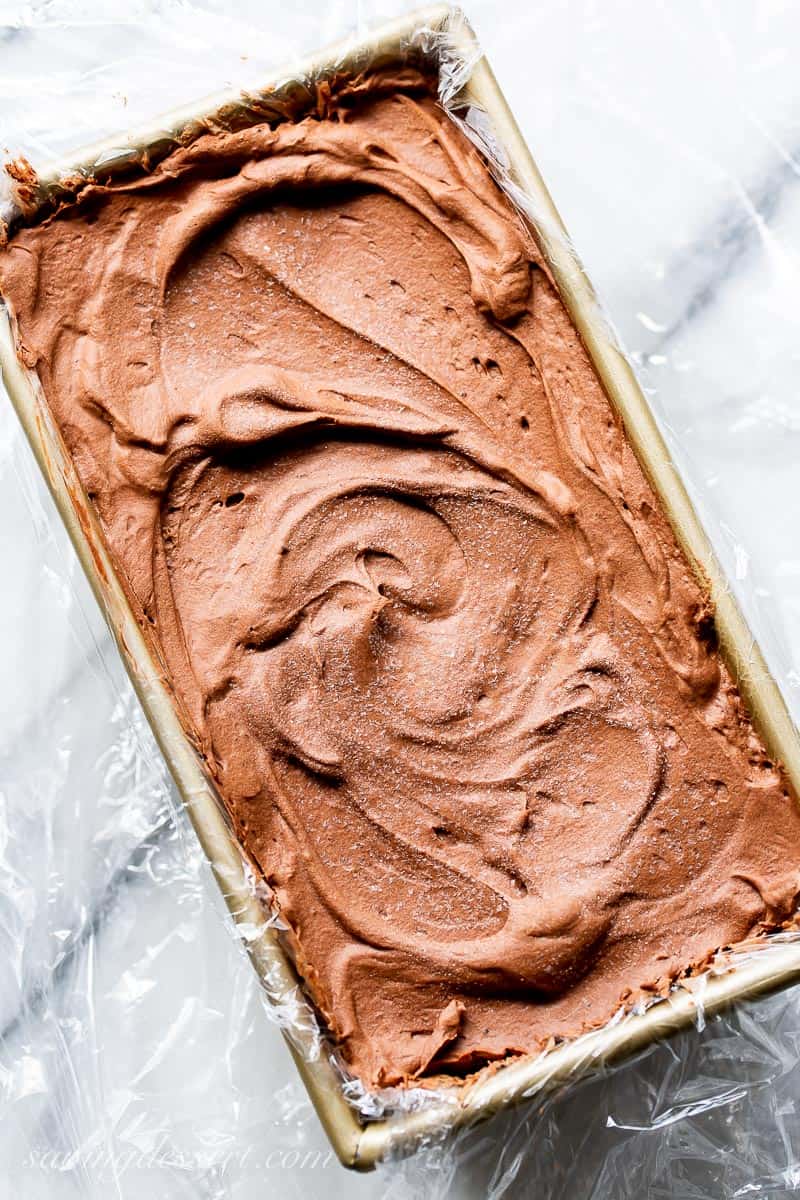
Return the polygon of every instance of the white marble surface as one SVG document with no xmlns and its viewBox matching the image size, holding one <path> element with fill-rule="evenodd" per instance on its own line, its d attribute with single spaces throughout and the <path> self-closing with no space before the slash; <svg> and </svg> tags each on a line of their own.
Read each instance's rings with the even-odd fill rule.
<svg viewBox="0 0 800 1200">
<path fill-rule="evenodd" d="M 555 1100 L 496 1121 L 437 1157 L 355 1178 L 334 1164 L 275 1027 L 266 1019 L 247 963 L 234 941 L 192 835 L 175 804 L 102 625 L 7 405 L 0 407 L 0 711 L 0 1198 L 101 1197 L 412 1196 L 621 1197 L 782 1197 L 800 1189 L 800 992 L 784 993 Z M 791 0 L 538 0 L 475 0 L 466 6 L 615 326 L 640 369 L 743 603 L 796 712 L 800 682 L 800 139 L 800 7 Z M 227 83 L 256 84 L 269 66 L 403 7 L 395 3 L 240 3 L 53 3 L 0 3 L 0 144 L 38 160 Z"/>
</svg>

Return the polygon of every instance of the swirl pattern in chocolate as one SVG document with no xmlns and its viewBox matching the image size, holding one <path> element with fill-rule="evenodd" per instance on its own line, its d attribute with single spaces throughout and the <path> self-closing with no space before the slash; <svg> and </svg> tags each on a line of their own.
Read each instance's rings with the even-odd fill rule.
<svg viewBox="0 0 800 1200">
<path fill-rule="evenodd" d="M 241 842 L 275 895 L 299 969 L 351 1068 L 370 1085 L 471 1068 L 604 1023 L 626 997 L 664 984 L 713 950 L 782 921 L 797 896 L 800 821 L 782 773 L 770 763 L 715 648 L 709 608 L 605 398 L 533 242 L 479 157 L 431 97 L 424 78 L 406 70 L 319 89 L 313 113 L 234 132 L 208 132 L 129 182 L 85 186 L 74 204 L 15 235 L 0 258 L 0 279 L 17 317 L 21 341 L 100 516 L 131 601 L 159 654 Z"/>
</svg>

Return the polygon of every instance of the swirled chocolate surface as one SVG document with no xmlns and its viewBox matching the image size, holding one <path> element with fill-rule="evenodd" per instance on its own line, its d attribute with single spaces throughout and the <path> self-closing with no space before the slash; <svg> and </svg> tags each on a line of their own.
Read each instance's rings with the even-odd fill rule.
<svg viewBox="0 0 800 1200">
<path fill-rule="evenodd" d="M 1 283 L 17 315 L 21 340 L 99 514 L 136 611 L 162 657 L 186 722 L 206 759 L 242 844 L 274 892 L 300 969 L 352 1068 L 372 1085 L 472 1067 L 605 1022 L 627 996 L 659 987 L 710 952 L 782 920 L 798 892 L 800 819 L 781 773 L 769 761 L 714 645 L 713 618 L 607 401 L 533 243 L 478 156 L 411 71 L 319 90 L 313 113 L 230 133 L 208 132 L 130 182 L 83 188 L 76 204 L 16 234 L 0 258 Z"/>
</svg>

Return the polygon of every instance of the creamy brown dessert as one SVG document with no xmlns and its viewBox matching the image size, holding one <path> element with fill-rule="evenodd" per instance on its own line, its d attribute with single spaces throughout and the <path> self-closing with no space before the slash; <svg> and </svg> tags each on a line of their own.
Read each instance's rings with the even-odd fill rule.
<svg viewBox="0 0 800 1200">
<path fill-rule="evenodd" d="M 407 71 L 318 87 L 313 111 L 234 132 L 209 132 L 134 179 L 80 188 L 76 201 L 16 232 L 0 257 L 1 286 L 17 317 L 25 362 L 35 368 L 85 487 L 96 505 L 130 599 L 157 650 L 243 847 L 273 889 L 302 975 L 351 1067 L 370 1085 L 471 1068 L 604 1023 L 626 997 L 657 989 L 714 950 L 782 922 L 798 894 L 800 818 L 780 770 L 770 763 L 715 647 L 713 617 L 600 386 L 531 238 L 472 147 L 436 104 L 423 77 Z"/>
</svg>

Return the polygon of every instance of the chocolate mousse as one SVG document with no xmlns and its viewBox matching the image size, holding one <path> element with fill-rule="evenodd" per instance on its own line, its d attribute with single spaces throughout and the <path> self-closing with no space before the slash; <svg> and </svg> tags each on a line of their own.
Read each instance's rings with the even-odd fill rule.
<svg viewBox="0 0 800 1200">
<path fill-rule="evenodd" d="M 425 75 L 403 68 L 318 85 L 303 112 L 274 105 L 265 121 L 236 130 L 208 129 L 152 167 L 113 182 L 88 182 L 57 210 L 41 211 L 13 233 L 0 256 L 1 288 L 16 318 L 23 360 L 38 372 L 45 396 L 99 517 L 130 601 L 149 638 L 245 852 L 271 889 L 299 972 L 350 1068 L 370 1086 L 469 1070 L 605 1023 L 624 1001 L 656 992 L 717 949 L 779 925 L 793 910 L 800 876 L 800 816 L 781 769 L 770 761 L 715 645 L 713 614 L 604 394 L 533 238 L 474 148 L 437 103 Z"/>
</svg>

